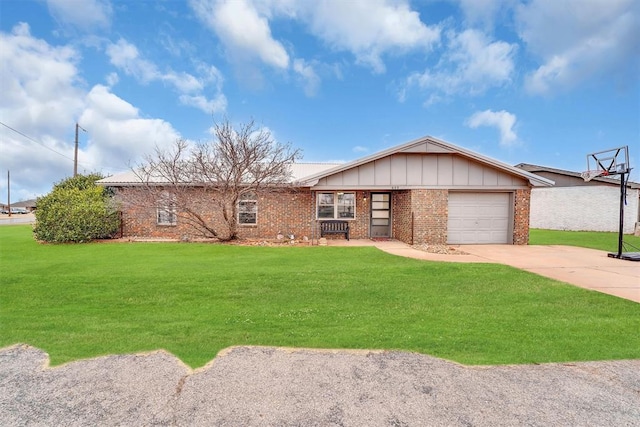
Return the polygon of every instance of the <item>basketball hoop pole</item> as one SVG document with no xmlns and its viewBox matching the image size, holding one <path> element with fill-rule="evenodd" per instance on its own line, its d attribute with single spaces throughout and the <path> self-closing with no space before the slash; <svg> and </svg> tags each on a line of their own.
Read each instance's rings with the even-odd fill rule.
<svg viewBox="0 0 640 427">
<path fill-rule="evenodd" d="M 628 260 L 640 261 L 640 253 L 623 253 L 624 217 L 624 208 L 626 197 L 627 180 L 632 170 L 629 163 L 628 145 L 620 147 L 589 154 L 587 156 L 587 170 L 581 174 L 582 178 L 587 182 L 598 176 L 607 176 L 620 175 L 620 193 L 618 247 L 617 253 L 608 253 L 609 257 Z M 591 161 L 595 162 L 595 168 L 591 168 Z"/>
<path fill-rule="evenodd" d="M 619 224 L 618 247 L 616 258 L 620 259 L 622 256 L 623 245 L 624 219 L 624 205 L 626 192 L 625 175 L 630 172 L 624 172 L 621 174 L 620 195 Z"/>
</svg>

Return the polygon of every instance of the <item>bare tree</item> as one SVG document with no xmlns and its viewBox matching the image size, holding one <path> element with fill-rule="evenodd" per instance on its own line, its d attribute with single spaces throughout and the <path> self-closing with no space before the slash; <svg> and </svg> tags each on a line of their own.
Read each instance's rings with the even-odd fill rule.
<svg viewBox="0 0 640 427">
<path fill-rule="evenodd" d="M 236 128 L 227 119 L 220 124 L 216 123 L 214 127 L 214 140 L 207 143 L 191 145 L 183 140 L 178 140 L 169 151 L 157 148 L 153 154 L 146 156 L 143 162 L 132 169 L 141 183 L 137 189 L 121 193 L 122 203 L 161 209 L 168 215 L 174 215 L 190 226 L 196 235 L 225 241 L 237 238 L 238 218 L 238 202 L 244 198 L 285 189 L 291 187 L 291 164 L 301 157 L 301 151 L 288 145 L 274 141 L 269 131 L 263 128 L 258 129 L 253 120 Z"/>
</svg>

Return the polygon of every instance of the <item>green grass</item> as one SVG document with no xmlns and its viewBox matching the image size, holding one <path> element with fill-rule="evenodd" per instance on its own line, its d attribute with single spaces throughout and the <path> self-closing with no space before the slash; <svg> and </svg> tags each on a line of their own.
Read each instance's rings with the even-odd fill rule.
<svg viewBox="0 0 640 427">
<path fill-rule="evenodd" d="M 0 346 L 23 342 L 47 350 L 53 364 L 105 354 L 137 352 L 165 348 L 193 367 L 204 365 L 222 349 L 234 345 L 261 345 L 330 348 L 398 349 L 421 352 L 467 364 L 495 364 L 640 358 L 640 304 L 567 285 L 502 265 L 425 262 L 393 256 L 371 247 L 285 247 L 279 248 L 170 243 L 116 243 L 61 245 L 41 245 L 32 240 L 29 226 L 1 226 L 0 231 Z"/>
<path fill-rule="evenodd" d="M 538 229 L 530 229 L 530 245 L 561 245 L 576 246 L 601 250 L 611 252 L 617 252 L 618 248 L 618 233 L 610 232 L 570 231 L 565 231 Z M 627 244 L 625 252 L 636 252 L 640 251 L 640 237 L 628 234 L 623 236 L 623 241 Z"/>
</svg>

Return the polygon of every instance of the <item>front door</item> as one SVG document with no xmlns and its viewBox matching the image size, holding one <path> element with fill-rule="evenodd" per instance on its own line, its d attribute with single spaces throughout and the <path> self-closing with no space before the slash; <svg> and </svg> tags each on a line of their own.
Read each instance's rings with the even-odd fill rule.
<svg viewBox="0 0 640 427">
<path fill-rule="evenodd" d="M 371 238 L 386 238 L 391 237 L 391 209 L 390 200 L 391 196 L 390 193 L 371 193 Z"/>
</svg>

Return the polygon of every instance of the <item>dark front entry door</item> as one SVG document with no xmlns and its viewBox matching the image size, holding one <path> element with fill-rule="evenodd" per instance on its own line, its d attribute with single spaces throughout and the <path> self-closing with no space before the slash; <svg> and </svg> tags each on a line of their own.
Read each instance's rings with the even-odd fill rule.
<svg viewBox="0 0 640 427">
<path fill-rule="evenodd" d="M 390 193 L 371 193 L 371 238 L 382 237 L 391 237 L 391 216 Z"/>
</svg>

